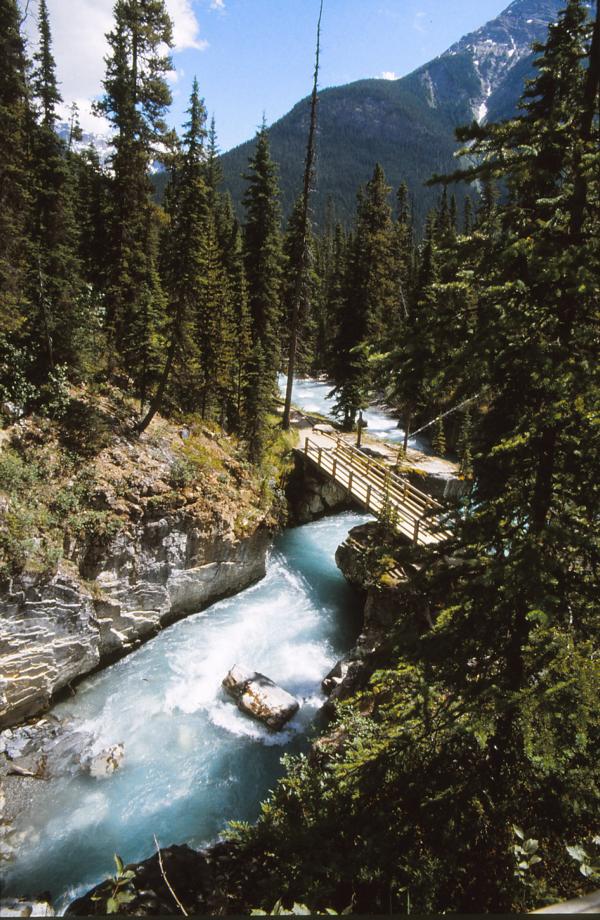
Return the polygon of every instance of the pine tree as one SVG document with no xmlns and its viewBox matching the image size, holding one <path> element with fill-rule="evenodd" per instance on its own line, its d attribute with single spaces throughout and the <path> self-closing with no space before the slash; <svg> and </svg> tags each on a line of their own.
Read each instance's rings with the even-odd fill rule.
<svg viewBox="0 0 600 920">
<path fill-rule="evenodd" d="M 462 475 L 468 477 L 472 474 L 473 455 L 472 450 L 472 414 L 468 407 L 464 413 L 457 444 L 457 451 L 460 461 L 460 470 Z"/>
<path fill-rule="evenodd" d="M 270 155 L 267 129 L 264 124 L 257 135 L 254 155 L 250 160 L 250 170 L 246 176 L 248 186 L 243 201 L 246 213 L 244 225 L 244 248 L 249 307 L 251 316 L 253 341 L 261 344 L 262 360 L 267 361 L 272 381 L 279 365 L 279 335 L 281 308 L 281 251 L 279 195 L 275 167 Z"/>
<path fill-rule="evenodd" d="M 301 372 L 305 372 L 309 369 L 313 359 L 312 341 L 315 335 L 313 306 L 316 284 L 314 265 L 314 241 L 311 233 L 306 231 L 304 224 L 303 203 L 300 197 L 296 203 L 287 226 L 283 243 L 284 273 L 282 289 L 283 313 L 283 325 L 281 338 L 283 349 L 289 353 L 291 332 L 295 324 L 296 329 L 295 368 Z"/>
<path fill-rule="evenodd" d="M 221 251 L 214 222 L 209 212 L 203 235 L 199 256 L 201 271 L 198 279 L 199 286 L 195 310 L 195 334 L 199 360 L 198 393 L 199 397 L 198 406 L 203 418 L 211 417 L 223 424 L 226 417 L 228 404 L 232 396 L 230 388 L 234 358 L 234 345 L 228 281 L 222 261 Z"/>
<path fill-rule="evenodd" d="M 19 12 L 15 0 L 0 0 L 0 20 L 3 24 L 0 34 L 0 337 L 17 334 L 23 327 L 27 315 L 26 274 L 27 256 L 27 220 L 30 203 L 30 163 L 28 145 L 28 135 L 31 119 L 26 79 L 26 65 L 23 40 L 20 31 Z"/>
<path fill-rule="evenodd" d="M 82 342 L 81 287 L 81 268 L 78 257 L 79 237 L 75 216 L 76 182 L 65 145 L 56 135 L 56 106 L 61 100 L 57 85 L 48 12 L 45 0 L 39 0 L 39 47 L 34 57 L 35 65 L 32 82 L 39 119 L 32 132 L 32 153 L 34 165 L 33 203 L 30 233 L 32 241 L 29 271 L 30 296 L 35 306 L 35 319 L 30 325 L 31 342 L 36 354 L 38 380 L 43 381 L 56 364 L 64 364 L 74 370 L 80 369 L 80 351 Z"/>
<path fill-rule="evenodd" d="M 276 377 L 280 362 L 281 275 L 282 263 L 279 196 L 275 166 L 270 157 L 267 129 L 264 124 L 257 135 L 255 152 L 250 161 L 250 170 L 246 177 L 248 185 L 243 201 L 246 213 L 243 228 L 245 269 L 252 341 L 252 351 L 248 365 L 243 414 L 250 459 L 260 463 L 267 441 L 267 416 L 276 387 Z"/>
<path fill-rule="evenodd" d="M 245 416 L 244 394 L 246 390 L 252 357 L 252 346 L 251 323 L 244 266 L 242 232 L 239 223 L 235 221 L 227 252 L 225 265 L 229 281 L 229 319 L 233 349 L 231 368 L 231 378 L 228 414 L 229 424 L 236 433 L 244 432 Z"/>
<path fill-rule="evenodd" d="M 205 160 L 204 175 L 206 185 L 209 198 L 209 205 L 213 210 L 216 206 L 218 191 L 223 178 L 223 173 L 219 158 L 220 154 L 217 138 L 215 120 L 214 116 L 212 116 L 209 129 L 207 133 L 206 156 Z"/>
<path fill-rule="evenodd" d="M 438 419 L 435 424 L 432 441 L 432 447 L 436 454 L 443 456 L 446 452 L 446 442 L 444 426 L 442 419 Z"/>
<path fill-rule="evenodd" d="M 57 84 L 55 63 L 51 48 L 51 35 L 48 10 L 46 0 L 40 0 L 38 13 L 39 45 L 38 51 L 33 55 L 36 66 L 32 82 L 34 94 L 39 104 L 42 125 L 50 129 L 54 129 L 56 125 L 56 107 L 62 101 Z"/>
<path fill-rule="evenodd" d="M 294 241 L 291 246 L 288 262 L 288 266 L 291 271 L 292 283 L 289 289 L 289 337 L 287 353 L 287 377 L 282 426 L 285 430 L 289 429 L 293 387 L 301 328 L 309 310 L 310 298 L 313 292 L 312 286 L 309 280 L 312 254 L 312 232 L 310 214 L 310 198 L 315 168 L 320 40 L 323 0 L 321 0 L 317 28 L 314 76 L 313 81 L 302 193 L 299 199 L 295 219 Z"/>
<path fill-rule="evenodd" d="M 538 74 L 528 87 L 520 116 L 506 123 L 461 132 L 478 164 L 463 174 L 466 178 L 487 177 L 489 189 L 496 180 L 506 188 L 506 202 L 494 204 L 493 247 L 479 261 L 478 323 L 462 359 L 477 367 L 490 388 L 488 411 L 476 419 L 475 491 L 467 518 L 459 526 L 458 550 L 464 561 L 463 575 L 431 578 L 440 599 L 440 624 L 431 648 L 439 677 L 459 690 L 477 708 L 489 687 L 493 715 L 485 749 L 491 780 L 493 836 L 506 849 L 505 880 L 510 877 L 510 829 L 527 807 L 531 831 L 564 838 L 592 825 L 597 804 L 585 791 L 599 781 L 597 766 L 589 759 L 600 729 L 584 700 L 598 683 L 590 666 L 591 638 L 599 626 L 594 573 L 600 553 L 598 530 L 600 440 L 595 422 L 598 413 L 597 306 L 600 259 L 597 242 L 599 204 L 597 126 L 593 122 L 600 95 L 600 36 L 597 18 L 593 32 L 581 1 L 570 0 L 537 59 Z"/>
<path fill-rule="evenodd" d="M 358 196 L 356 229 L 348 250 L 348 266 L 345 284 L 345 303 L 339 315 L 336 342 L 337 359 L 332 370 L 337 399 L 334 410 L 343 417 L 344 429 L 351 429 L 354 425 L 357 412 L 366 406 L 373 381 L 370 353 L 384 348 L 390 337 L 398 307 L 397 277 L 394 247 L 394 229 L 388 197 L 390 190 L 386 184 L 383 170 L 377 164 L 372 178 Z"/>
<path fill-rule="evenodd" d="M 323 310 L 323 318 L 320 325 L 319 335 L 322 341 L 321 350 L 324 357 L 322 366 L 328 369 L 332 374 L 339 356 L 336 345 L 343 319 L 346 289 L 346 280 L 348 257 L 348 241 L 342 225 L 338 223 L 335 228 L 333 236 L 330 262 L 323 280 L 323 299 L 325 306 Z"/>
<path fill-rule="evenodd" d="M 205 334 L 197 323 L 197 306 L 203 295 L 204 275 L 206 268 L 204 248 L 209 217 L 209 207 L 204 168 L 206 155 L 204 150 L 206 111 L 200 96 L 197 80 L 194 79 L 183 140 L 183 150 L 173 163 L 172 177 L 165 198 L 170 219 L 164 248 L 163 265 L 164 286 L 168 297 L 167 324 L 166 335 L 169 343 L 162 373 L 148 411 L 138 427 L 142 432 L 160 408 L 171 373 L 177 377 L 178 403 L 188 411 L 195 408 L 201 377 L 200 339 Z"/>
<path fill-rule="evenodd" d="M 399 188 L 397 194 L 397 218 L 394 235 L 394 251 L 397 292 L 397 307 L 395 312 L 394 335 L 397 341 L 402 337 L 405 325 L 412 308 L 412 303 L 414 282 L 415 260 L 414 230 L 407 185 L 403 183 Z"/>
<path fill-rule="evenodd" d="M 158 214 L 152 203 L 152 187 L 148 176 L 151 160 L 160 156 L 160 147 L 171 144 L 173 139 L 164 122 L 164 113 L 172 100 L 165 75 L 171 70 L 171 58 L 162 50 L 172 45 L 172 28 L 162 0 L 116 0 L 114 29 L 107 35 L 110 49 L 104 86 L 105 92 L 97 107 L 109 120 L 116 130 L 112 163 L 114 173 L 110 229 L 111 255 L 106 297 L 108 330 L 112 357 L 119 356 L 122 365 L 134 379 L 136 391 L 143 403 L 156 376 L 158 352 L 162 349 L 163 298 L 158 281 L 155 245 L 147 245 L 149 231 Z M 153 240 L 158 229 L 153 228 L 150 235 Z"/>
<path fill-rule="evenodd" d="M 243 416 L 244 420 L 244 434 L 247 441 L 249 459 L 256 464 L 260 464 L 263 459 L 268 440 L 268 411 L 272 396 L 272 384 L 267 362 L 260 341 L 256 340 L 252 346 L 252 350 L 248 364 L 248 370 L 245 383 Z"/>
</svg>

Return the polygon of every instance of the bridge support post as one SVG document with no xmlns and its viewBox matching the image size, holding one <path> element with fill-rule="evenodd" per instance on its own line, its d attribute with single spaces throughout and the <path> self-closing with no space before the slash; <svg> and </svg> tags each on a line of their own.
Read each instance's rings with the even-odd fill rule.
<svg viewBox="0 0 600 920">
<path fill-rule="evenodd" d="M 307 437 L 305 437 L 305 442 L 304 451 L 305 455 L 308 455 L 309 443 L 309 438 Z"/>
<path fill-rule="evenodd" d="M 418 544 L 419 531 L 419 527 L 420 521 L 418 518 L 415 522 L 414 531 L 414 542 Z"/>
</svg>

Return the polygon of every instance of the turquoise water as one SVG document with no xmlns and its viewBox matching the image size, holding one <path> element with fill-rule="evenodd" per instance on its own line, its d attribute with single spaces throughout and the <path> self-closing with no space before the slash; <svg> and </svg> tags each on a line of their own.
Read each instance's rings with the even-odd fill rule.
<svg viewBox="0 0 600 920">
<path fill-rule="evenodd" d="M 293 404 L 307 412 L 313 412 L 333 418 L 332 414 L 333 398 L 328 398 L 332 388 L 332 384 L 322 380 L 311 378 L 299 378 L 294 381 L 293 398 Z M 398 418 L 383 406 L 371 405 L 363 413 L 363 417 L 367 424 L 367 432 L 374 437 L 395 444 L 401 444 L 404 439 L 404 431 L 398 427 Z M 419 438 L 409 438 L 409 446 L 425 451 L 429 449 L 428 444 Z M 285 376 L 281 374 L 279 378 L 280 391 L 285 392 Z"/>
<path fill-rule="evenodd" d="M 306 745 L 306 733 L 324 699 L 319 688 L 322 678 L 354 641 L 359 623 L 358 601 L 335 566 L 334 553 L 350 528 L 369 519 L 365 514 L 345 513 L 287 531 L 276 539 L 265 578 L 256 585 L 174 625 L 124 659 L 81 683 L 74 697 L 54 708 L 55 715 L 74 719 L 74 728 L 92 733 L 94 752 L 123 741 L 126 756 L 115 774 L 99 779 L 81 773 L 41 783 L 37 800 L 17 825 L 24 841 L 16 861 L 4 869 L 5 894 L 35 895 L 48 889 L 58 910 L 113 871 L 112 853 L 117 852 L 129 863 L 154 853 L 153 833 L 162 845 L 185 842 L 197 847 L 213 839 L 230 819 L 255 820 L 260 803 L 283 770 L 279 760 L 285 752 L 302 750 Z M 255 721 L 242 714 L 221 690 L 220 682 L 234 662 L 265 673 L 303 702 L 298 714 L 280 733 L 272 734 Z"/>
</svg>

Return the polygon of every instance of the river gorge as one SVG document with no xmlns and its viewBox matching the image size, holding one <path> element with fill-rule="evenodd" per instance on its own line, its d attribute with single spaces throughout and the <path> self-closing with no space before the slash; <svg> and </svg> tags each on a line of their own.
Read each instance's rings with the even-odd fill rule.
<svg viewBox="0 0 600 920">
<path fill-rule="evenodd" d="M 161 845 L 185 842 L 196 848 L 213 840 L 230 820 L 255 820 L 260 804 L 282 772 L 281 756 L 307 748 L 312 723 L 324 700 L 320 683 L 333 664 L 351 648 L 361 624 L 358 598 L 335 566 L 334 552 L 352 527 L 369 519 L 368 515 L 346 512 L 285 531 L 276 538 L 269 554 L 265 578 L 250 588 L 171 625 L 134 652 L 80 683 L 74 696 L 54 706 L 50 714 L 66 722 L 69 732 L 85 735 L 92 754 L 122 742 L 125 758 L 113 775 L 97 778 L 72 767 L 51 779 L 30 781 L 31 799 L 14 824 L 11 838 L 16 851 L 4 874 L 5 897 L 50 893 L 55 910 L 62 912 L 70 901 L 112 872 L 114 851 L 129 863 L 153 854 L 155 834 Z M 235 662 L 263 672 L 300 700 L 300 711 L 282 732 L 274 734 L 238 711 L 221 689 L 221 680 Z"/>
</svg>

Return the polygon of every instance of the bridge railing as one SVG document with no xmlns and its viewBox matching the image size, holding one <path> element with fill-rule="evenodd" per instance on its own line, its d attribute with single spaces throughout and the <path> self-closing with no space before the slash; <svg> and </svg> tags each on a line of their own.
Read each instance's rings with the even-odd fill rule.
<svg viewBox="0 0 600 920">
<path fill-rule="evenodd" d="M 393 516 L 397 529 L 414 542 L 436 542 L 451 535 L 438 520 L 444 507 L 428 495 L 422 492 L 372 458 L 366 456 L 340 439 L 333 438 L 331 447 L 318 444 L 307 437 L 305 441 L 304 452 L 318 466 L 349 491 L 363 505 L 379 517 L 387 513 Z"/>
</svg>

